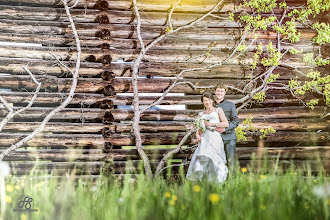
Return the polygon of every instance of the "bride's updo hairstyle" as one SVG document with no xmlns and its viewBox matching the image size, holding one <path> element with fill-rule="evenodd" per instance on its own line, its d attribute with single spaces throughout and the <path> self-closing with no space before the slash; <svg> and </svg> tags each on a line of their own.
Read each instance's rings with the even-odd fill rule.
<svg viewBox="0 0 330 220">
<path fill-rule="evenodd" d="M 201 97 L 201 101 L 203 104 L 203 98 L 205 97 L 210 99 L 214 102 L 213 103 L 214 108 L 216 105 L 215 104 L 215 100 L 213 94 L 209 92 L 204 92 Z"/>
</svg>

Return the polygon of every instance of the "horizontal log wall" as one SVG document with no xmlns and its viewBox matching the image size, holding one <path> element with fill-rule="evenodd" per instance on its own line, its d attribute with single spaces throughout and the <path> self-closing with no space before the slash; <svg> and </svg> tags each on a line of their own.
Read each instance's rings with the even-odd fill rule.
<svg viewBox="0 0 330 220">
<path fill-rule="evenodd" d="M 136 172 L 139 158 L 135 149 L 116 149 L 125 146 L 132 147 L 135 143 L 131 125 L 133 114 L 130 108 L 132 104 L 132 87 L 131 83 L 132 65 L 141 48 L 136 31 L 136 21 L 130 0 L 89 0 L 79 2 L 76 8 L 71 10 L 82 45 L 82 61 L 76 94 L 67 109 L 55 115 L 45 128 L 44 132 L 25 144 L 28 149 L 19 149 L 6 158 L 17 175 L 27 174 L 35 164 L 37 158 L 41 161 L 36 168 L 37 171 L 62 175 L 70 169 L 81 175 L 98 175 L 101 169 L 106 168 L 117 174 L 127 171 Z M 53 54 L 71 69 L 75 69 L 76 50 L 72 30 L 62 5 L 58 0 L 0 0 L 0 41 L 15 43 L 29 43 L 33 45 L 20 44 L 1 46 L 0 72 L 9 75 L 0 75 L 0 94 L 17 109 L 28 104 L 36 87 L 22 67 L 26 65 L 42 84 L 41 91 L 32 108 L 18 115 L 8 124 L 0 135 L 0 151 L 5 149 L 37 127 L 41 120 L 68 95 L 71 83 L 71 74 L 54 60 Z M 236 5 L 228 0 L 216 17 L 209 17 L 193 27 L 169 36 L 159 43 L 147 53 L 140 67 L 138 87 L 140 92 L 156 94 L 140 97 L 141 105 L 151 104 L 173 81 L 175 76 L 183 69 L 201 67 L 222 61 L 230 54 L 229 50 L 237 45 L 243 30 L 237 23 L 228 20 L 228 14 Z M 240 122 L 252 115 L 255 128 L 273 127 L 277 132 L 265 138 L 265 146 L 264 153 L 274 160 L 280 152 L 280 163 L 286 165 L 289 159 L 299 166 L 304 166 L 302 161 L 310 161 L 315 172 L 320 169 L 315 159 L 318 154 L 321 158 L 325 169 L 330 171 L 329 119 L 321 117 L 328 111 L 322 104 L 312 111 L 301 106 L 299 102 L 289 94 L 276 91 L 269 91 L 263 104 L 255 103 L 250 108 L 238 111 Z M 194 119 L 202 107 L 200 100 L 201 91 L 193 89 L 187 85 L 180 85 L 173 89 L 172 93 L 183 93 L 187 95 L 174 94 L 165 98 L 159 105 L 184 105 L 195 110 L 147 110 L 141 117 L 142 140 L 148 155 L 157 161 L 169 150 L 167 149 L 154 150 L 147 145 L 177 145 L 186 131 L 192 128 Z M 234 59 L 226 65 L 202 71 L 190 71 L 183 73 L 181 82 L 187 80 L 200 86 L 209 86 L 221 82 L 242 88 L 252 72 L 249 66 L 256 45 L 260 43 L 276 42 L 276 34 L 268 31 L 259 31 L 259 38 L 241 59 Z M 166 1 L 149 0 L 138 2 L 142 20 L 141 32 L 145 45 L 166 31 L 166 16 L 171 6 L 176 0 Z M 183 0 L 173 14 L 173 26 L 177 27 L 198 18 L 213 7 L 216 1 Z M 247 166 L 253 154 L 257 152 L 258 137 L 249 136 L 247 140 L 238 143 L 237 156 L 242 166 Z M 279 82 L 286 82 L 297 75 L 295 71 L 278 67 L 274 72 L 280 74 Z M 315 35 L 313 31 L 302 26 L 297 26 L 302 33 L 300 45 L 306 43 Z M 193 151 L 188 149 L 172 157 L 177 161 L 189 159 Z M 226 99 L 233 101 L 238 100 L 241 96 L 229 91 Z M 317 47 L 309 46 L 304 48 L 304 53 L 318 51 Z M 192 137 L 185 143 L 189 146 L 196 144 L 196 139 Z M 304 66 L 304 63 L 294 60 L 289 63 L 296 66 Z M 0 118 L 6 117 L 6 109 L 0 108 Z M 211 54 L 201 63 L 204 58 L 193 59 L 207 53 Z M 327 74 L 328 69 L 318 68 L 322 74 Z M 255 36 L 250 33 L 247 37 L 249 43 Z M 299 5 L 298 1 L 286 1 L 293 5 Z M 279 15 L 282 11 L 274 10 L 275 15 Z M 264 67 L 257 67 L 256 71 L 262 71 Z M 302 54 L 289 57 L 301 58 Z M 306 68 L 302 72 L 306 73 L 310 70 Z M 135 160 L 132 165 L 127 160 Z"/>
</svg>

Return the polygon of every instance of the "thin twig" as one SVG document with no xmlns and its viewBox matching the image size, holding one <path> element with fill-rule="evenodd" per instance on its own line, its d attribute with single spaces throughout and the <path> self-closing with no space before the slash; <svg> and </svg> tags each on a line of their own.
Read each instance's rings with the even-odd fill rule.
<svg viewBox="0 0 330 220">
<path fill-rule="evenodd" d="M 80 62 L 81 54 L 81 50 L 79 37 L 73 20 L 66 0 L 62 0 L 73 31 L 76 43 L 77 53 L 77 58 L 75 71 L 73 75 L 73 78 L 71 87 L 70 92 L 68 96 L 62 104 L 50 112 L 44 119 L 37 129 L 36 129 L 29 135 L 22 139 L 18 142 L 10 147 L 6 150 L 1 153 L 0 157 L 0 161 L 2 161 L 5 156 L 6 156 L 16 149 L 20 147 L 28 141 L 30 140 L 43 130 L 45 126 L 52 117 L 57 113 L 65 108 L 71 101 L 73 97 L 77 85 L 79 74 Z"/>
</svg>

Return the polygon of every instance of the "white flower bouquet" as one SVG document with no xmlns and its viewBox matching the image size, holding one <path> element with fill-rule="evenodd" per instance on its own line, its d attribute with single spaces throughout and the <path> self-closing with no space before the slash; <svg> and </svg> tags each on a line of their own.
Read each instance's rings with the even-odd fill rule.
<svg viewBox="0 0 330 220">
<path fill-rule="evenodd" d="M 195 119 L 194 124 L 197 128 L 198 129 L 202 129 L 200 130 L 204 133 L 206 129 L 204 122 L 204 119 L 203 119 L 199 117 Z"/>
</svg>

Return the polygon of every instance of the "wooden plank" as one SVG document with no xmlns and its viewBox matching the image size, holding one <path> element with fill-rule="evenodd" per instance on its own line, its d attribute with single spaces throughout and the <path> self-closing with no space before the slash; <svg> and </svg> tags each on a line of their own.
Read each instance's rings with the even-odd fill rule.
<svg viewBox="0 0 330 220">
<path fill-rule="evenodd" d="M 265 138 L 265 142 L 277 143 L 280 144 L 280 142 L 287 142 L 292 144 L 296 143 L 303 144 L 310 144 L 314 143 L 321 144 L 321 143 L 325 144 L 329 142 L 329 132 L 295 132 L 279 131 L 274 134 L 270 134 Z M 179 132 L 173 133 L 167 132 L 161 133 L 145 133 L 141 134 L 142 144 L 145 145 L 167 145 L 178 144 L 186 133 Z M 111 134 L 109 138 L 105 138 L 105 141 L 109 142 L 114 146 L 130 146 L 135 145 L 135 140 L 134 135 L 118 134 Z M 247 141 L 241 141 L 238 143 L 244 144 L 255 143 L 258 141 L 258 137 L 247 136 Z M 189 137 L 185 144 L 196 144 L 198 140 L 194 137 Z"/>
<path fill-rule="evenodd" d="M 90 106 L 92 105 L 96 106 L 100 106 L 103 101 L 105 100 L 105 96 L 103 94 L 81 93 L 78 93 L 74 94 L 73 98 L 70 104 L 78 104 L 83 106 L 86 105 Z M 62 103 L 64 100 L 69 94 L 67 93 L 56 93 L 43 92 L 39 93 L 35 101 L 34 100 L 34 105 L 45 105 L 47 106 Z M 31 99 L 34 94 L 33 92 L 0 92 L 0 94 L 8 103 L 12 103 L 25 104 L 29 103 Z"/>
<path fill-rule="evenodd" d="M 0 71 L 3 73 L 8 73 L 14 75 L 19 75 L 26 74 L 22 67 L 28 65 L 28 69 L 35 75 L 45 75 L 43 74 L 65 77 L 63 76 L 70 77 L 73 75 L 69 71 L 60 65 L 59 65 L 57 61 L 53 60 L 32 59 L 26 58 L 5 58 L 1 57 L 0 60 Z M 93 77 L 97 77 L 101 75 L 105 71 L 102 63 L 98 63 L 85 61 L 81 62 L 81 66 L 79 70 L 79 75 L 82 76 Z M 76 63 L 73 61 L 62 61 L 67 66 L 73 71 L 74 71 Z"/>
<path fill-rule="evenodd" d="M 72 41 L 74 38 L 69 22 L 59 21 L 46 21 L 20 20 L 0 19 L 0 26 L 2 30 L 1 35 L 11 34 L 11 36 L 20 35 L 32 36 L 36 35 L 38 39 L 56 38 L 59 42 L 63 37 L 68 42 Z M 136 31 L 136 25 L 132 24 L 113 24 L 83 23 L 75 22 L 77 32 L 81 40 L 91 40 L 96 37 L 103 40 L 113 40 L 114 43 L 119 40 L 124 44 L 124 39 L 128 39 L 125 44 L 127 45 L 130 39 L 135 40 L 135 44 L 138 44 L 138 37 Z M 244 30 L 238 27 L 232 28 L 231 27 L 225 28 L 217 27 L 207 28 L 202 26 L 198 27 L 194 26 L 167 36 L 165 39 L 169 39 L 169 41 L 186 40 L 208 41 L 212 42 L 231 41 L 238 42 Z M 157 25 L 156 26 L 142 25 L 141 28 L 141 35 L 145 43 L 157 37 L 165 32 L 166 27 Z M 276 32 L 266 31 L 258 31 L 257 33 L 259 39 L 272 40 L 276 40 L 277 36 Z M 301 41 L 311 40 L 316 34 L 310 29 L 299 29 Z M 247 41 L 255 38 L 255 34 L 251 33 L 246 36 Z M 117 47 L 119 43 L 117 42 Z"/>
<path fill-rule="evenodd" d="M 55 0 L 1 0 L 2 4 L 8 4 L 13 5 L 11 4 L 17 5 L 15 4 L 22 5 L 26 5 L 37 6 L 35 5 L 41 6 L 45 6 L 58 7 L 63 8 L 63 5 L 61 1 Z M 96 8 L 102 10 L 107 10 L 109 7 L 108 1 L 104 0 L 105 1 L 93 0 L 89 0 L 87 1 L 79 1 L 77 5 L 74 7 L 79 8 L 89 8 L 94 9 Z M 75 1 L 68 1 L 68 6 L 73 6 L 75 3 Z"/>
<path fill-rule="evenodd" d="M 97 148 L 102 149 L 104 144 L 104 140 L 101 134 L 39 134 L 22 146 L 29 147 L 37 147 L 42 148 L 46 147 L 63 148 L 86 148 L 90 149 Z M 20 140 L 23 137 L 27 136 L 30 133 L 0 133 L 0 147 L 5 148 L 3 147 L 8 147 Z"/>
<path fill-rule="evenodd" d="M 290 119 L 278 119 L 256 120 L 252 120 L 254 128 L 259 129 L 271 127 L 278 131 L 330 131 L 330 120 L 322 119 L 304 119 L 300 118 L 296 119 Z M 152 132 L 167 132 L 165 131 L 180 132 L 187 131 L 193 128 L 193 122 L 177 122 L 172 122 L 140 122 L 140 128 L 141 132 L 151 133 Z M 114 123 L 112 128 L 106 128 L 109 133 L 122 133 L 133 133 L 132 125 L 124 123 Z M 240 120 L 241 125 L 243 120 Z M 246 127 L 246 124 L 241 126 Z"/>
<path fill-rule="evenodd" d="M 43 132 L 48 133 L 76 133 L 97 134 L 101 134 L 101 133 L 104 128 L 108 128 L 110 130 L 114 130 L 114 125 L 104 125 L 101 123 L 80 123 L 58 122 L 48 122 L 45 127 L 44 126 Z M 18 132 L 22 133 L 27 132 L 31 132 L 35 130 L 40 124 L 41 123 L 35 122 L 10 122 L 4 127 L 3 132 Z"/>
<path fill-rule="evenodd" d="M 218 83 L 222 83 L 229 86 L 233 86 L 240 89 L 244 89 L 243 88 L 249 80 L 229 79 L 211 79 L 206 78 L 202 79 L 180 79 L 176 82 L 181 83 L 172 88 L 170 93 L 177 93 L 198 94 L 202 94 L 206 90 L 205 88 L 197 89 L 192 88 L 189 84 L 182 82 L 188 82 L 194 85 L 201 87 L 207 87 L 214 86 Z M 165 78 L 159 77 L 161 78 L 139 78 L 137 84 L 138 89 L 140 93 L 163 93 L 167 88 L 173 84 L 175 78 Z M 132 93 L 133 91 L 132 86 L 132 82 L 131 78 L 116 78 L 112 80 L 111 85 L 114 93 Z M 277 82 L 286 84 L 289 82 L 286 80 L 277 80 Z"/>
<path fill-rule="evenodd" d="M 64 9 L 60 8 L 32 7 L 0 5 L 0 19 L 34 20 L 47 21 L 68 21 L 68 19 Z M 109 23 L 136 24 L 136 20 L 132 20 L 133 11 L 111 10 L 100 12 L 99 10 L 89 9 L 71 9 L 70 11 L 75 21 L 85 23 L 89 23 L 97 21 L 101 23 Z M 197 26 L 216 27 L 237 27 L 241 26 L 234 22 L 230 21 L 227 14 L 223 14 L 223 11 L 216 15 L 221 18 L 207 17 L 202 21 L 195 25 Z M 167 12 L 151 11 L 150 12 L 140 11 L 141 21 L 142 25 L 165 25 L 167 21 Z M 174 12 L 171 19 L 174 26 L 179 26 L 187 24 L 199 18 L 205 14 L 203 13 L 180 13 Z M 298 22 L 297 27 L 300 28 L 304 28 Z M 269 16 L 272 14 L 265 14 L 265 16 Z M 276 14 L 274 15 L 280 17 L 280 15 Z"/>
<path fill-rule="evenodd" d="M 239 40 L 220 39 L 217 41 L 211 41 L 207 39 L 187 39 L 183 38 L 173 39 L 167 39 L 163 40 L 154 46 L 151 50 L 188 50 L 190 51 L 195 50 L 204 50 L 208 51 L 227 50 L 234 48 L 238 44 Z M 56 36 L 33 34 L 1 33 L 0 40 L 3 41 L 40 44 L 51 47 L 52 46 L 75 46 L 74 38 L 64 35 L 54 35 Z M 80 40 L 82 47 L 95 48 L 101 48 L 103 49 L 112 47 L 118 49 L 141 49 L 139 39 L 133 39 L 113 38 L 109 39 L 99 39 L 99 37 L 87 36 L 81 35 Z M 277 42 L 276 39 L 270 39 L 257 39 L 254 44 L 247 48 L 247 51 L 254 51 L 257 45 L 261 43 L 266 46 L 271 41 L 274 46 Z M 318 50 L 317 46 L 304 46 L 304 52 L 312 52 Z M 312 39 L 300 40 L 298 45 L 308 45 Z M 292 46 L 283 45 L 281 49 L 285 50 Z M 151 43 L 151 40 L 145 40 L 144 43 L 147 44 Z M 21 26 L 17 26 L 17 28 L 22 28 Z M 15 27 L 9 26 L 13 29 Z M 98 29 L 94 31 L 97 33 Z M 212 33 L 209 33 L 210 36 Z"/>
<path fill-rule="evenodd" d="M 101 122 L 104 116 L 105 111 L 97 108 L 93 109 L 94 108 L 66 108 L 60 112 L 56 113 L 52 118 L 54 120 L 78 120 L 81 122 Z M 43 120 L 43 119 L 48 113 L 54 109 L 55 108 L 39 107 L 33 107 L 15 116 L 15 120 L 22 121 L 29 121 L 33 120 L 35 122 Z M 3 109 L 0 109 L 0 117 L 4 117 L 8 114 L 7 110 Z M 14 108 L 15 111 L 19 108 Z"/>
<path fill-rule="evenodd" d="M 283 107 L 263 108 L 243 109 L 238 112 L 239 119 L 243 120 L 247 118 L 251 115 L 256 119 L 264 120 L 280 118 L 318 118 L 322 116 L 325 111 L 325 107 L 316 106 L 313 110 L 306 108 L 302 106 L 293 106 L 289 107 Z M 141 121 L 193 121 L 201 110 L 146 110 L 141 116 Z M 111 118 L 114 119 L 111 121 L 117 121 L 132 120 L 133 114 L 133 110 L 129 109 L 114 109 L 105 111 L 105 119 L 107 120 Z"/>
<path fill-rule="evenodd" d="M 59 21 L 69 21 L 64 8 L 58 8 L 38 7 L 16 6 L 4 5 L 0 5 L 0 19 L 26 20 L 52 21 L 58 20 Z M 87 14 L 85 9 L 71 9 L 70 12 L 72 16 L 75 21 L 80 22 L 87 23 L 94 22 L 95 18 L 101 11 L 93 9 L 88 9 Z"/>
<path fill-rule="evenodd" d="M 131 149 L 127 150 L 121 149 L 114 149 L 109 153 L 105 153 L 100 149 L 36 149 L 34 150 L 17 150 L 13 152 L 5 158 L 5 161 L 26 161 L 45 160 L 49 160 L 53 162 L 92 161 L 102 161 L 111 160 L 116 161 L 139 160 L 141 159 L 136 149 Z M 285 148 L 281 147 L 265 148 L 263 151 L 263 155 L 267 155 L 267 159 L 275 159 L 279 156 L 279 160 L 290 159 L 300 160 L 316 158 L 325 159 L 330 159 L 330 146 L 308 146 L 306 147 L 287 147 Z M 238 160 L 250 160 L 252 154 L 257 152 L 259 148 L 247 147 L 238 147 L 236 150 L 236 156 Z M 144 149 L 147 156 L 153 160 L 159 160 L 172 149 Z M 173 155 L 173 159 L 183 159 L 190 158 L 194 152 L 194 149 L 182 149 L 180 153 Z M 254 159 L 263 159 L 263 156 L 261 157 L 255 154 Z"/>
<path fill-rule="evenodd" d="M 202 105 L 201 99 L 201 95 L 196 95 L 174 96 L 166 96 L 160 103 L 160 105 Z M 269 90 L 264 101 L 263 100 L 262 105 L 273 104 L 298 104 L 299 100 L 294 98 L 288 94 L 280 94 L 278 93 L 272 94 L 273 90 Z M 110 99 L 113 103 L 113 105 L 132 105 L 133 101 L 133 97 L 126 95 L 117 95 Z M 148 105 L 152 103 L 161 96 L 140 96 L 139 101 L 141 105 Z M 242 95 L 227 95 L 225 100 L 235 102 L 244 96 Z M 318 96 L 309 95 L 311 96 L 304 96 L 305 100 L 310 99 L 316 98 Z"/>
<path fill-rule="evenodd" d="M 36 89 L 36 84 L 31 80 L 30 76 L 24 75 L 12 75 L 10 76 L 0 76 L 0 81 L 3 82 L 0 86 L 0 88 L 5 89 L 11 89 L 15 91 L 32 91 Z M 51 91 L 56 92 L 62 92 L 64 93 L 69 92 L 72 83 L 72 79 L 68 78 L 59 78 L 47 76 L 36 76 L 37 80 L 42 83 L 41 90 L 47 92 Z M 77 93 L 100 93 L 104 92 L 104 88 L 108 83 L 103 81 L 102 79 L 94 78 L 79 78 L 76 90 Z"/>
<path fill-rule="evenodd" d="M 64 77 L 69 77 L 72 75 L 66 69 L 61 66 L 59 66 L 57 62 L 52 60 L 33 59 L 19 58 L 0 58 L 0 71 L 3 73 L 9 73 L 15 75 L 21 75 L 27 73 L 21 68 L 28 63 L 28 69 L 36 75 L 44 75 L 44 74 Z M 89 77 L 101 77 L 106 80 L 111 79 L 116 76 L 121 77 L 132 77 L 132 63 L 117 63 L 113 62 L 110 64 L 105 64 L 85 61 L 81 63 L 81 67 L 79 70 L 79 75 Z M 225 78 L 240 79 L 247 79 L 252 72 L 249 66 L 237 65 L 224 65 L 205 70 L 195 71 L 188 71 L 181 75 L 185 78 L 210 78 L 221 79 Z M 207 67 L 209 65 L 202 63 L 200 64 L 188 62 L 184 63 L 162 63 L 155 61 L 156 62 L 141 63 L 139 73 L 140 76 L 154 77 L 158 76 L 167 77 L 174 77 L 184 69 L 199 68 Z M 285 79 L 294 78 L 299 74 L 294 71 L 287 68 L 277 67 L 274 71 L 275 74 L 280 74 L 279 79 Z M 71 61 L 62 61 L 73 71 L 75 67 L 75 62 Z M 325 68 L 317 68 L 315 69 L 325 75 L 329 72 Z M 300 70 L 306 74 L 311 70 L 308 68 L 303 68 Z M 260 66 L 254 71 L 259 72 L 264 68 Z"/>
<path fill-rule="evenodd" d="M 141 63 L 139 70 L 139 75 L 142 76 L 152 77 L 157 76 L 170 77 L 174 77 L 178 75 L 182 70 L 186 70 L 196 68 L 207 68 L 209 64 L 202 63 L 198 63 L 200 64 L 190 62 L 180 63 L 163 63 L 155 61 L 156 62 Z M 225 65 L 219 66 L 211 68 L 211 69 L 195 71 L 188 71 L 182 74 L 182 77 L 187 78 L 218 78 L 247 79 L 252 72 L 249 66 L 239 65 L 231 65 L 227 64 Z M 110 71 L 112 71 L 115 76 L 132 77 L 132 63 L 111 63 L 110 67 Z M 277 67 L 274 71 L 275 74 L 280 74 L 280 79 L 289 79 L 287 78 L 298 76 L 296 72 L 287 68 Z M 316 70 L 320 72 L 325 75 L 329 72 L 324 68 L 316 68 Z M 263 71 L 263 66 L 257 66 L 255 72 Z M 301 71 L 307 73 L 311 70 L 308 68 L 302 68 Z"/>
<path fill-rule="evenodd" d="M 53 56 L 54 55 L 60 60 L 69 60 L 74 61 L 77 57 L 77 53 L 76 48 L 60 47 L 29 47 L 25 46 L 1 46 L 0 51 L 3 57 L 14 58 L 23 58 L 36 59 L 55 60 Z M 93 62 L 110 63 L 111 61 L 110 51 L 108 50 L 92 49 L 82 48 L 81 59 L 82 60 Z"/>
</svg>

